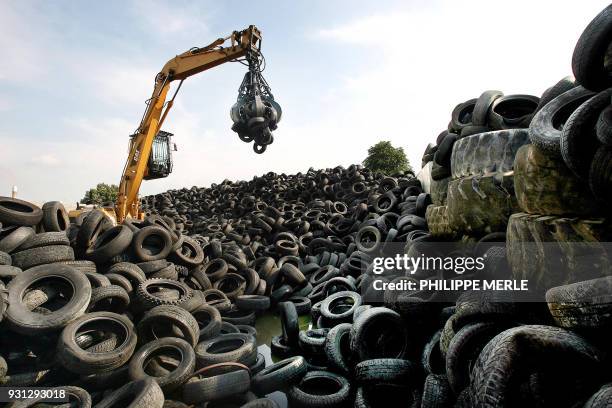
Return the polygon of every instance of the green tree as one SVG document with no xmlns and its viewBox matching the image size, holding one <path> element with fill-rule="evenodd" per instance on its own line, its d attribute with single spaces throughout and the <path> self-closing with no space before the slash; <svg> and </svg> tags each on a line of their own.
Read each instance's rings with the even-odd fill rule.
<svg viewBox="0 0 612 408">
<path fill-rule="evenodd" d="M 411 166 L 402 147 L 394 148 L 389 141 L 380 141 L 368 149 L 368 157 L 363 161 L 363 165 L 370 170 L 388 175 L 405 172 L 412 172 Z"/>
<path fill-rule="evenodd" d="M 116 201 L 118 193 L 118 186 L 113 184 L 111 185 L 104 183 L 99 183 L 96 187 L 89 190 L 85 192 L 85 196 L 81 201 L 82 204 L 92 204 L 101 205 L 110 202 L 114 203 Z"/>
</svg>

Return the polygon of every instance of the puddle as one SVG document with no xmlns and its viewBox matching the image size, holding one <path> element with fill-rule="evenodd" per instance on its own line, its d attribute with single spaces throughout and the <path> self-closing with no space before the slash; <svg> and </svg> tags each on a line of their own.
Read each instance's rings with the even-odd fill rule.
<svg viewBox="0 0 612 408">
<path fill-rule="evenodd" d="M 266 364 L 268 366 L 282 359 L 271 355 L 271 350 L 269 346 L 271 342 L 272 337 L 280 335 L 282 331 L 280 318 L 276 312 L 271 311 L 257 317 L 256 323 L 255 327 L 257 331 L 257 336 L 258 352 L 264 355 Z M 275 392 L 266 396 L 279 404 L 280 408 L 288 408 L 287 398 L 283 392 Z M 310 315 L 299 316 L 299 324 L 300 330 L 308 330 L 311 326 L 311 322 Z"/>
</svg>

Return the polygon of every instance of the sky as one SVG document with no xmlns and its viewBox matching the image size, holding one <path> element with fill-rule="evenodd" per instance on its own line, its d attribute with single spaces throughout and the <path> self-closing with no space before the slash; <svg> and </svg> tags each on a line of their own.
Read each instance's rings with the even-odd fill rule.
<svg viewBox="0 0 612 408">
<path fill-rule="evenodd" d="M 246 68 L 238 63 L 227 63 L 186 80 L 162 129 L 175 134 L 174 171 L 168 178 L 143 182 L 141 194 L 148 195 L 174 188 L 209 185 L 224 180 L 246 180 L 269 171 L 291 173 L 363 162 L 369 146 L 383 139 L 403 148 L 417 171 L 425 148 L 447 126 L 454 106 L 491 88 L 510 94 L 539 94 L 571 72 L 571 56 L 578 37 L 590 20 L 608 4 L 604 1 L 515 0 L 511 2 L 486 0 L 334 1 L 323 0 L 279 2 L 129 0 L 96 2 L 3 0 L 0 5 L 0 195 L 9 195 L 14 184 L 18 189 L 18 197 L 38 203 L 53 200 L 75 203 L 87 189 L 100 182 L 118 184 L 127 154 L 128 135 L 135 131 L 153 87 L 154 77 L 168 59 L 194 46 L 202 46 L 254 23 L 262 32 L 267 67 L 264 74 L 284 112 L 273 143 L 263 155 L 258 155 L 232 131 L 229 113 Z"/>
</svg>

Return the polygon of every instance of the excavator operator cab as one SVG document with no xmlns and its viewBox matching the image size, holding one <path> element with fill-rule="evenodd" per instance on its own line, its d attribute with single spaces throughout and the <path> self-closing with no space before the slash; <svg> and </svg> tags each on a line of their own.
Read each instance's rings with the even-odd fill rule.
<svg viewBox="0 0 612 408">
<path fill-rule="evenodd" d="M 172 150 L 176 150 L 176 146 L 171 141 L 173 134 L 165 131 L 159 131 L 154 138 L 148 162 L 147 169 L 143 178 L 146 180 L 158 179 L 167 177 L 172 171 L 173 164 L 172 159 Z"/>
</svg>

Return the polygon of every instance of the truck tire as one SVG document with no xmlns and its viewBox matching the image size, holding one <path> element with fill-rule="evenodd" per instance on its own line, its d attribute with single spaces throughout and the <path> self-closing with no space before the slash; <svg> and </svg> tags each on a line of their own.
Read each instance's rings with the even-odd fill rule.
<svg viewBox="0 0 612 408">
<path fill-rule="evenodd" d="M 456 179 L 470 176 L 481 175 L 489 175 L 493 173 L 505 173 L 513 170 L 515 155 L 520 147 L 530 143 L 528 131 L 525 129 L 510 129 L 482 133 L 462 138 L 455 144 L 451 159 L 451 168 L 452 178 Z"/>
<path fill-rule="evenodd" d="M 586 254 L 582 243 L 610 242 L 609 224 L 602 218 L 585 219 L 535 215 L 517 213 L 510 216 L 507 232 L 507 257 L 514 279 L 529 279 L 530 294 L 543 293 L 550 288 L 569 284 L 576 276 L 583 280 L 599 278 L 611 263 L 604 249 L 592 244 Z"/>
<path fill-rule="evenodd" d="M 610 327 L 612 323 L 612 277 L 609 276 L 570 284 L 549 289 L 546 294 L 546 299 L 550 311 L 555 321 L 559 326 L 573 330 Z"/>
<path fill-rule="evenodd" d="M 472 176 L 450 181 L 449 186 L 447 204 L 447 211 L 450 229 L 470 235 L 482 235 L 494 232 L 505 231 L 507 225 L 508 217 L 518 209 L 514 190 L 513 175 L 510 173 L 496 176 Z"/>
<path fill-rule="evenodd" d="M 576 44 L 572 58 L 572 69 L 577 81 L 586 88 L 594 91 L 598 91 L 612 86 L 612 80 L 610 76 L 611 67 L 607 65 L 607 58 L 609 45 L 612 41 L 612 5 L 609 5 L 596 16 L 588 25 L 582 33 Z"/>
<path fill-rule="evenodd" d="M 527 213 L 534 214 L 560 215 L 571 214 L 583 216 L 598 212 L 599 206 L 592 194 L 583 181 L 579 179 L 570 171 L 562 160 L 545 154 L 533 145 L 527 145 L 520 148 L 516 156 L 514 174 L 514 188 L 518 204 L 521 210 Z"/>
</svg>

